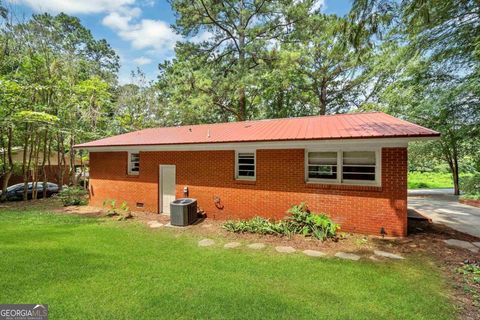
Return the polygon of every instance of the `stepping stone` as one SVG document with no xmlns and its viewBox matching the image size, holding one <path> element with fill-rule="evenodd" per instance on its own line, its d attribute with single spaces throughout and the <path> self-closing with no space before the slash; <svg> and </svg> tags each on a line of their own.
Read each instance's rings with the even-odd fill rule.
<svg viewBox="0 0 480 320">
<path fill-rule="evenodd" d="M 288 246 L 279 246 L 275 247 L 275 250 L 280 253 L 293 253 L 297 250 L 295 248 Z"/>
<path fill-rule="evenodd" d="M 215 244 L 215 241 L 210 239 L 203 239 L 198 242 L 198 244 L 199 246 L 204 247 L 211 246 Z"/>
<path fill-rule="evenodd" d="M 324 252 L 313 250 L 304 250 L 303 253 L 308 256 L 315 257 L 322 257 L 326 255 Z"/>
<path fill-rule="evenodd" d="M 480 248 L 480 241 L 478 242 L 473 242 L 474 245 Z"/>
<path fill-rule="evenodd" d="M 249 247 L 247 248 L 258 250 L 265 248 L 266 245 L 262 243 L 254 243 L 246 246 Z"/>
<path fill-rule="evenodd" d="M 360 259 L 361 257 L 358 255 L 352 253 L 338 252 L 334 255 L 337 257 L 343 259 L 351 260 L 356 261 Z"/>
<path fill-rule="evenodd" d="M 224 248 L 229 249 L 236 248 L 242 245 L 240 244 L 242 243 L 236 242 L 231 242 L 226 244 L 225 243 Z"/>
<path fill-rule="evenodd" d="M 374 250 L 374 254 L 377 256 L 386 257 L 386 258 L 395 259 L 403 259 L 405 258 L 399 255 L 388 252 L 383 251 L 379 250 Z"/>
<path fill-rule="evenodd" d="M 178 226 L 172 225 L 169 221 L 166 225 L 165 223 L 165 227 L 176 229 L 188 229 L 192 227 L 192 225 L 182 226 Z"/>
<path fill-rule="evenodd" d="M 447 245 L 464 249 L 469 250 L 474 253 L 478 253 L 479 249 L 479 248 L 469 242 L 455 239 L 447 239 L 449 240 L 444 240 L 444 241 Z"/>
<path fill-rule="evenodd" d="M 150 224 L 150 222 L 148 223 L 151 229 L 152 228 L 158 228 L 163 227 L 163 224 L 156 221 L 152 221 Z"/>
</svg>

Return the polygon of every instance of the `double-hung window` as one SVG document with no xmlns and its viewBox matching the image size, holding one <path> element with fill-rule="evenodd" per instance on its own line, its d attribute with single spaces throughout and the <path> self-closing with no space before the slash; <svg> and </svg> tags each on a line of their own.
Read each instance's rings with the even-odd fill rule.
<svg viewBox="0 0 480 320">
<path fill-rule="evenodd" d="M 128 174 L 131 175 L 137 175 L 139 174 L 140 164 L 140 156 L 138 152 L 129 152 L 128 155 Z"/>
<path fill-rule="evenodd" d="M 375 185 L 380 185 L 380 150 L 356 151 L 306 151 L 306 164 L 305 168 L 306 174 L 306 181 L 311 182 L 344 184 Z"/>
<path fill-rule="evenodd" d="M 240 179 L 255 180 L 256 176 L 256 161 L 255 152 L 246 152 L 236 151 L 236 179 Z"/>
</svg>

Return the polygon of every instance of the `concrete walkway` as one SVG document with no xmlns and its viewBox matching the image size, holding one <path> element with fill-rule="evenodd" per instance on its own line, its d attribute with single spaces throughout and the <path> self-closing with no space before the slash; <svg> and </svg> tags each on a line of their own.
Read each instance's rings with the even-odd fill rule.
<svg viewBox="0 0 480 320">
<path fill-rule="evenodd" d="M 425 190 L 409 190 L 408 197 L 408 207 L 431 219 L 434 222 L 443 224 L 458 231 L 472 235 L 480 238 L 480 208 L 479 208 L 458 203 L 458 197 L 453 195 L 452 189 L 427 189 Z"/>
</svg>

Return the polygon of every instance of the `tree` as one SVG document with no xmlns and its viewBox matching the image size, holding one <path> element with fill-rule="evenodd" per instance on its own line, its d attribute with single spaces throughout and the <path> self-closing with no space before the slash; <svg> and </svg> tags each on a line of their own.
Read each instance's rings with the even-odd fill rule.
<svg viewBox="0 0 480 320">
<path fill-rule="evenodd" d="M 299 8 L 306 10 L 312 5 L 312 1 L 286 1 L 246 0 L 226 1 L 198 0 L 194 1 L 178 0 L 171 0 L 172 6 L 176 12 L 177 18 L 175 27 L 183 35 L 189 37 L 195 36 L 202 32 L 208 36 L 205 40 L 198 43 L 191 42 L 179 45 L 177 49 L 177 55 L 182 57 L 191 56 L 198 57 L 202 59 L 192 67 L 193 72 L 201 65 L 206 66 L 207 73 L 216 85 L 215 89 L 221 92 L 220 97 L 213 99 L 213 104 L 238 120 L 246 120 L 253 112 L 252 101 L 255 89 L 255 72 L 259 67 L 265 57 L 264 51 L 287 32 L 296 19 L 301 16 Z M 161 69 L 165 70 L 168 65 L 164 65 Z"/>
<path fill-rule="evenodd" d="M 359 98 L 360 94 L 371 91 L 377 87 L 368 88 L 365 84 L 365 62 L 370 58 L 372 51 L 369 33 L 361 32 L 357 37 L 355 46 L 351 39 L 354 26 L 347 19 L 338 17 L 334 15 L 313 14 L 295 25 L 295 30 L 289 39 L 291 44 L 281 47 L 284 49 L 297 51 L 298 58 L 296 76 L 302 79 L 296 89 L 309 94 L 309 103 L 313 114 L 321 114 L 345 112 L 366 101 Z"/>
<path fill-rule="evenodd" d="M 455 188 L 455 194 L 459 194 L 459 181 L 460 161 L 469 155 L 475 158 L 478 154 L 480 123 L 480 91 L 478 53 L 480 38 L 478 31 L 480 6 L 479 1 L 467 0 L 463 1 L 409 0 L 398 3 L 394 1 L 356 0 L 351 18 L 362 23 L 368 24 L 382 36 L 386 34 L 395 41 L 395 45 L 399 50 L 390 56 L 379 60 L 397 62 L 396 79 L 386 86 L 378 96 L 378 104 L 393 113 L 399 114 L 420 124 L 436 129 L 442 133 L 442 137 L 437 144 L 437 156 L 447 162 L 451 170 Z M 375 19 L 383 15 L 388 19 Z"/>
<path fill-rule="evenodd" d="M 112 128 L 114 134 L 118 134 L 156 126 L 166 125 L 168 121 L 163 107 L 160 103 L 159 97 L 160 93 L 157 86 L 147 80 L 145 75 L 139 68 L 136 71 L 131 73 L 131 83 L 119 86 L 115 91 L 115 100 L 113 114 L 113 124 Z"/>
<path fill-rule="evenodd" d="M 0 178 L 1 176 L 3 182 L 1 187 L 2 193 L 0 196 L 0 201 L 4 201 L 6 198 L 6 191 L 10 178 L 14 172 L 14 163 L 12 159 L 12 150 L 14 142 L 14 126 L 13 117 L 22 103 L 22 88 L 15 82 L 4 77 L 0 77 L 0 137 L 1 159 Z"/>
<path fill-rule="evenodd" d="M 82 140 L 104 136 L 110 123 L 104 118 L 111 115 L 111 88 L 115 84 L 119 65 L 117 55 L 105 40 L 95 40 L 89 30 L 82 26 L 79 19 L 63 14 L 52 16 L 48 14 L 38 14 L 25 21 L 16 21 L 11 14 L 4 24 L 0 24 L 0 79 L 5 84 L 1 104 L 5 107 L 1 110 L 3 122 L 9 122 L 0 131 L 0 138 L 5 150 L 9 150 L 8 146 L 22 146 L 24 150 L 24 158 L 21 162 L 25 184 L 30 179 L 39 180 L 41 175 L 46 183 L 46 166 L 52 152 L 57 152 L 58 166 L 57 179 L 62 185 L 66 167 L 69 165 L 71 182 L 75 184 L 75 153 L 72 147 L 78 137 Z M 10 173 L 13 166 L 9 163 L 7 153 L 3 152 L 5 156 L 2 167 Z M 54 117 L 57 121 L 47 123 L 38 117 L 42 115 Z M 66 154 L 70 154 L 70 164 L 66 160 Z M 19 88 L 14 93 L 14 85 Z M 29 173 L 33 167 L 33 176 Z M 8 186 L 8 179 L 3 182 Z"/>
</svg>

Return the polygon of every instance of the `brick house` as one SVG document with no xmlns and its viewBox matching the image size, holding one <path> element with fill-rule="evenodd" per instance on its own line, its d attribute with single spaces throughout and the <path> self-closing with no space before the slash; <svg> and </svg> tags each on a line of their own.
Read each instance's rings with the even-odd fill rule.
<svg viewBox="0 0 480 320">
<path fill-rule="evenodd" d="M 101 206 L 105 199 L 114 199 L 127 202 L 132 209 L 155 213 L 169 213 L 169 203 L 176 198 L 186 196 L 197 198 L 199 207 L 212 219 L 244 219 L 259 215 L 278 219 L 284 217 L 287 209 L 296 204 L 306 202 L 312 210 L 326 213 L 346 231 L 370 234 L 380 234 L 382 227 L 389 236 L 405 236 L 407 228 L 407 147 L 410 140 L 435 139 L 439 133 L 383 113 L 366 113 L 252 121 L 146 129 L 82 144 L 75 146 L 90 151 L 90 200 L 92 205 Z"/>
</svg>

